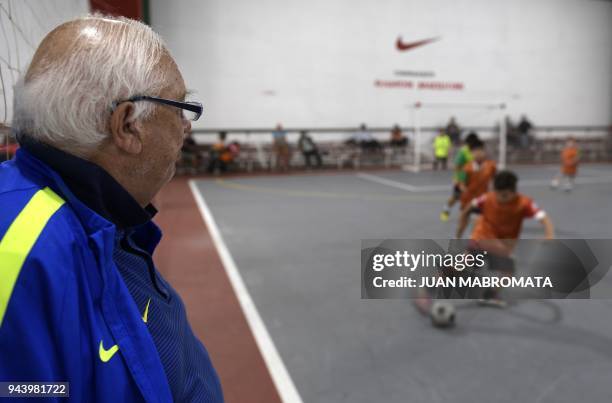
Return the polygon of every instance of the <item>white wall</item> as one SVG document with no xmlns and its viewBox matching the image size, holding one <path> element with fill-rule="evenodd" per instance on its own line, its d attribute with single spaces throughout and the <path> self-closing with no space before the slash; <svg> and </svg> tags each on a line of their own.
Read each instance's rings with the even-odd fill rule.
<svg viewBox="0 0 612 403">
<path fill-rule="evenodd" d="M 408 105 L 417 100 L 441 102 L 507 102 L 510 115 L 527 114 L 536 125 L 606 125 L 612 123 L 612 2 L 591 0 L 310 0 L 306 1 L 270 0 L 151 0 L 152 25 L 165 39 L 183 71 L 188 86 L 196 90 L 205 107 L 204 117 L 194 127 L 269 127 L 278 122 L 294 127 L 353 126 L 366 121 L 370 126 L 411 125 L 412 120 Z M 432 71 L 436 76 L 425 80 L 464 83 L 464 90 L 381 89 L 374 86 L 374 80 L 419 79 L 394 76 L 395 70 Z M 423 125 L 443 124 L 451 112 L 465 125 L 492 125 L 498 114 L 489 111 L 457 109 L 423 113 Z M 400 34 L 406 42 L 440 36 L 440 41 L 401 53 L 395 49 L 395 41 Z"/>
<path fill-rule="evenodd" d="M 83 15 L 89 12 L 89 0 L 0 0 L 0 123 L 10 124 L 12 112 L 13 87 L 20 75 L 27 67 L 36 48 L 45 35 L 58 25 L 77 16 Z"/>
</svg>

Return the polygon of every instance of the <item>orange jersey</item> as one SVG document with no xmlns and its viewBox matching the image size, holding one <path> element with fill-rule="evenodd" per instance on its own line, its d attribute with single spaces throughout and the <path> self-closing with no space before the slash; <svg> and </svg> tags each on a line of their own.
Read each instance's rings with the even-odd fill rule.
<svg viewBox="0 0 612 403">
<path fill-rule="evenodd" d="M 527 218 L 533 218 L 540 219 L 544 218 L 545 214 L 530 198 L 519 193 L 513 202 L 505 203 L 499 203 L 496 196 L 495 192 L 489 192 L 472 201 L 473 205 L 479 209 L 481 214 L 476 223 L 471 236 L 471 240 L 514 239 L 518 239 L 520 234 L 523 220 Z"/>
<path fill-rule="evenodd" d="M 568 175 L 575 175 L 577 171 L 579 152 L 578 148 L 574 146 L 575 147 L 566 147 L 562 150 L 561 154 L 562 166 L 562 170 L 563 174 Z"/>
<path fill-rule="evenodd" d="M 487 160 L 480 164 L 475 161 L 471 161 L 464 166 L 464 171 L 466 174 L 466 189 L 461 195 L 460 201 L 462 209 L 470 203 L 474 199 L 486 193 L 489 189 L 489 185 L 496 172 L 496 165 L 494 161 L 490 160 Z"/>
</svg>

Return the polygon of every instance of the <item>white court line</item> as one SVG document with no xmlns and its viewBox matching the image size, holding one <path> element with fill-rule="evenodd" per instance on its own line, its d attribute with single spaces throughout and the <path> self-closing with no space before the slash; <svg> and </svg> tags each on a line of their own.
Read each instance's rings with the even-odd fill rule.
<svg viewBox="0 0 612 403">
<path fill-rule="evenodd" d="M 612 183 L 612 176 L 588 177 L 582 177 L 578 176 L 575 180 L 575 184 L 603 184 Z M 519 180 L 518 185 L 519 187 L 524 186 L 532 187 L 541 186 L 546 186 L 550 185 L 552 178 L 549 180 Z"/>
<path fill-rule="evenodd" d="M 362 179 L 366 180 L 411 192 L 424 192 L 445 191 L 450 189 L 450 185 L 442 185 L 416 186 L 401 182 L 389 179 L 376 175 L 361 173 L 356 174 L 356 176 Z M 612 183 L 612 176 L 601 176 L 599 177 L 578 177 L 575 181 L 576 184 L 605 184 Z M 526 180 L 519 180 L 518 187 L 546 187 L 550 185 L 552 179 Z"/>
<path fill-rule="evenodd" d="M 362 179 L 393 187 L 411 192 L 421 192 L 434 191 L 447 190 L 451 187 L 448 185 L 443 185 L 421 186 L 415 186 L 401 182 L 388 179 L 380 176 L 362 173 L 355 174 L 356 176 Z"/>
<path fill-rule="evenodd" d="M 249 293 L 234 261 L 223 239 L 211 212 L 196 185 L 194 180 L 190 180 L 189 185 L 200 212 L 207 226 L 232 286 L 244 313 L 250 328 L 280 396 L 284 403 L 302 403 L 302 400 L 291 378 Z"/>
</svg>

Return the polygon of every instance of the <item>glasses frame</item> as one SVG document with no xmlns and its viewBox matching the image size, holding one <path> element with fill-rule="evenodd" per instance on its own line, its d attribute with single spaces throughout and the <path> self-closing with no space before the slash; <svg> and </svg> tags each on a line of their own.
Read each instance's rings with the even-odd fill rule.
<svg viewBox="0 0 612 403">
<path fill-rule="evenodd" d="M 203 107 L 201 103 L 192 101 L 188 102 L 184 102 L 173 100 L 157 97 L 151 96 L 141 95 L 139 96 L 135 96 L 124 100 L 113 102 L 112 109 L 113 110 L 120 104 L 126 102 L 148 101 L 166 105 L 181 109 L 190 111 L 196 114 L 193 119 L 188 119 L 186 120 L 196 121 L 200 118 L 203 112 Z"/>
</svg>

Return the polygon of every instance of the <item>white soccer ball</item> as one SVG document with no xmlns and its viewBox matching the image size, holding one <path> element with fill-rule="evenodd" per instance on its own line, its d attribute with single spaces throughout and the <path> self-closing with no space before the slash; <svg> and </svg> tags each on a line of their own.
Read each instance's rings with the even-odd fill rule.
<svg viewBox="0 0 612 403">
<path fill-rule="evenodd" d="M 454 306 L 450 302 L 444 301 L 436 301 L 432 304 L 430 313 L 432 324 L 437 327 L 449 327 L 454 326 L 456 314 Z"/>
</svg>

